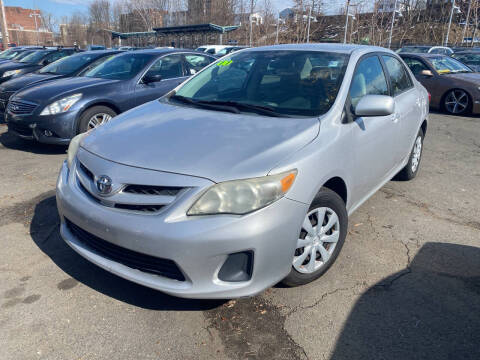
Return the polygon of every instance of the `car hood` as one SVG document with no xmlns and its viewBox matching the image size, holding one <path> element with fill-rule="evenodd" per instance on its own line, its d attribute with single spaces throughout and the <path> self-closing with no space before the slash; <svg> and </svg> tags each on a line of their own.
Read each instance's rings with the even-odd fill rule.
<svg viewBox="0 0 480 360">
<path fill-rule="evenodd" d="M 157 101 L 153 101 L 120 115 L 107 124 L 91 132 L 82 142 L 82 148 L 105 159 L 131 166 L 201 177 L 217 182 L 236 179 L 264 176 L 281 161 L 313 140 L 319 133 L 319 120 L 315 118 L 283 118 L 260 116 L 252 114 L 235 114 L 167 104 Z"/>
<path fill-rule="evenodd" d="M 466 81 L 478 84 L 480 83 L 480 73 L 459 73 L 455 74 L 446 74 L 446 76 L 455 79 Z"/>
<path fill-rule="evenodd" d="M 57 79 L 63 77 L 62 75 L 30 73 L 20 77 L 12 79 L 6 82 L 2 86 L 2 91 L 16 91 L 21 89 L 29 85 L 32 85 L 44 81 Z"/>
<path fill-rule="evenodd" d="M 37 102 L 44 100 L 50 101 L 54 98 L 60 98 L 73 92 L 80 92 L 83 90 L 96 86 L 103 86 L 111 83 L 118 82 L 118 80 L 113 80 L 96 78 L 80 77 L 76 77 L 72 78 L 67 78 L 41 83 L 35 86 L 24 89 L 14 95 L 17 100 L 19 99 Z"/>
<path fill-rule="evenodd" d="M 32 67 L 39 66 L 35 64 L 25 63 L 23 63 L 10 61 L 6 63 L 0 63 L 0 72 L 2 72 L 2 73 L 6 71 L 18 69 L 22 69 Z"/>
</svg>

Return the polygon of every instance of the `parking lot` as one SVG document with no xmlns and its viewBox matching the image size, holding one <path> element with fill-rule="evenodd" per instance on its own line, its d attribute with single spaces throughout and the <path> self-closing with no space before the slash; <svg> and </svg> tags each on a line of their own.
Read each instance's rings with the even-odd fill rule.
<svg viewBox="0 0 480 360">
<path fill-rule="evenodd" d="M 350 217 L 349 235 L 339 259 L 323 277 L 309 285 L 298 288 L 274 287 L 253 298 L 224 301 L 199 301 L 174 298 L 124 280 L 104 271 L 80 257 L 61 240 L 58 229 L 59 221 L 55 203 L 55 181 L 67 149 L 22 142 L 8 134 L 5 124 L 0 125 L 0 335 L 0 359 L 386 359 L 480 359 L 480 178 L 480 119 L 475 117 L 456 117 L 433 113 L 430 117 L 421 169 L 417 178 L 411 182 L 391 181 Z"/>
</svg>

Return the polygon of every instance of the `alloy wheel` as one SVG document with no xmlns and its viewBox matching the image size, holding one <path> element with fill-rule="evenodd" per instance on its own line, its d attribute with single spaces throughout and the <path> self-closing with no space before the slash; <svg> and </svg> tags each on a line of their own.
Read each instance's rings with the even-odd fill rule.
<svg viewBox="0 0 480 360">
<path fill-rule="evenodd" d="M 469 97 L 467 93 L 463 90 L 457 89 L 458 90 L 453 90 L 448 93 L 445 99 L 445 107 L 448 112 L 454 114 L 460 114 L 466 111 L 469 105 Z"/>
<path fill-rule="evenodd" d="M 88 124 L 88 130 L 94 129 L 95 128 L 106 123 L 107 122 L 112 118 L 112 116 L 106 113 L 99 113 L 94 115 L 89 119 Z"/>
<path fill-rule="evenodd" d="M 321 268 L 330 258 L 334 251 L 340 236 L 340 225 L 338 216 L 331 208 L 325 207 L 320 207 L 309 212 L 305 217 L 297 244 L 293 261 L 293 266 L 299 273 L 309 274 L 314 272 Z"/>
<path fill-rule="evenodd" d="M 411 168 L 411 169 L 414 174 L 418 167 L 420 161 L 422 149 L 422 140 L 421 136 L 418 136 L 415 142 L 412 155 Z"/>
</svg>

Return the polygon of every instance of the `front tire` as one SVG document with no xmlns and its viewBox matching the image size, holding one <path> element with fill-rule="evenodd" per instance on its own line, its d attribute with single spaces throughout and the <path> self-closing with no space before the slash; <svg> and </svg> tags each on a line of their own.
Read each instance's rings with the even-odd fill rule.
<svg viewBox="0 0 480 360">
<path fill-rule="evenodd" d="M 297 243 L 290 273 L 282 282 L 288 286 L 297 286 L 309 283 L 315 280 L 325 273 L 335 261 L 344 243 L 346 237 L 348 225 L 348 216 L 344 202 L 338 194 L 327 188 L 322 188 L 312 202 L 302 225 Z"/>
<path fill-rule="evenodd" d="M 471 102 L 469 94 L 465 91 L 461 89 L 452 89 L 444 96 L 443 103 L 444 110 L 448 113 L 454 115 L 464 115 L 470 112 L 471 106 Z"/>
<path fill-rule="evenodd" d="M 408 181 L 414 179 L 418 172 L 423 152 L 423 142 L 424 136 L 423 131 L 424 130 L 420 129 L 415 140 L 413 147 L 410 154 L 409 160 L 406 166 L 397 174 L 396 179 L 404 181 Z"/>
<path fill-rule="evenodd" d="M 117 115 L 115 111 L 110 108 L 106 106 L 93 106 L 85 111 L 81 116 L 79 122 L 78 130 L 78 134 L 91 130 L 106 123 L 107 122 Z"/>
</svg>

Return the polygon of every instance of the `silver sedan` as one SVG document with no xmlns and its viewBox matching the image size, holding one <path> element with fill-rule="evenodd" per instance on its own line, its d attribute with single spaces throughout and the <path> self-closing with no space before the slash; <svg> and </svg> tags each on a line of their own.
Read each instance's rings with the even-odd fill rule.
<svg viewBox="0 0 480 360">
<path fill-rule="evenodd" d="M 58 179 L 57 198 L 63 239 L 79 254 L 108 271 L 135 282 L 176 296 L 195 298 L 228 298 L 254 295 L 280 281 L 291 286 L 304 284 L 319 278 L 337 258 L 347 235 L 348 216 L 394 176 L 406 180 L 414 179 L 419 169 L 428 115 L 428 94 L 396 54 L 383 48 L 347 45 L 312 44 L 263 47 L 243 50 L 218 60 L 162 98 L 122 114 L 107 124 L 73 139 Z"/>
</svg>

